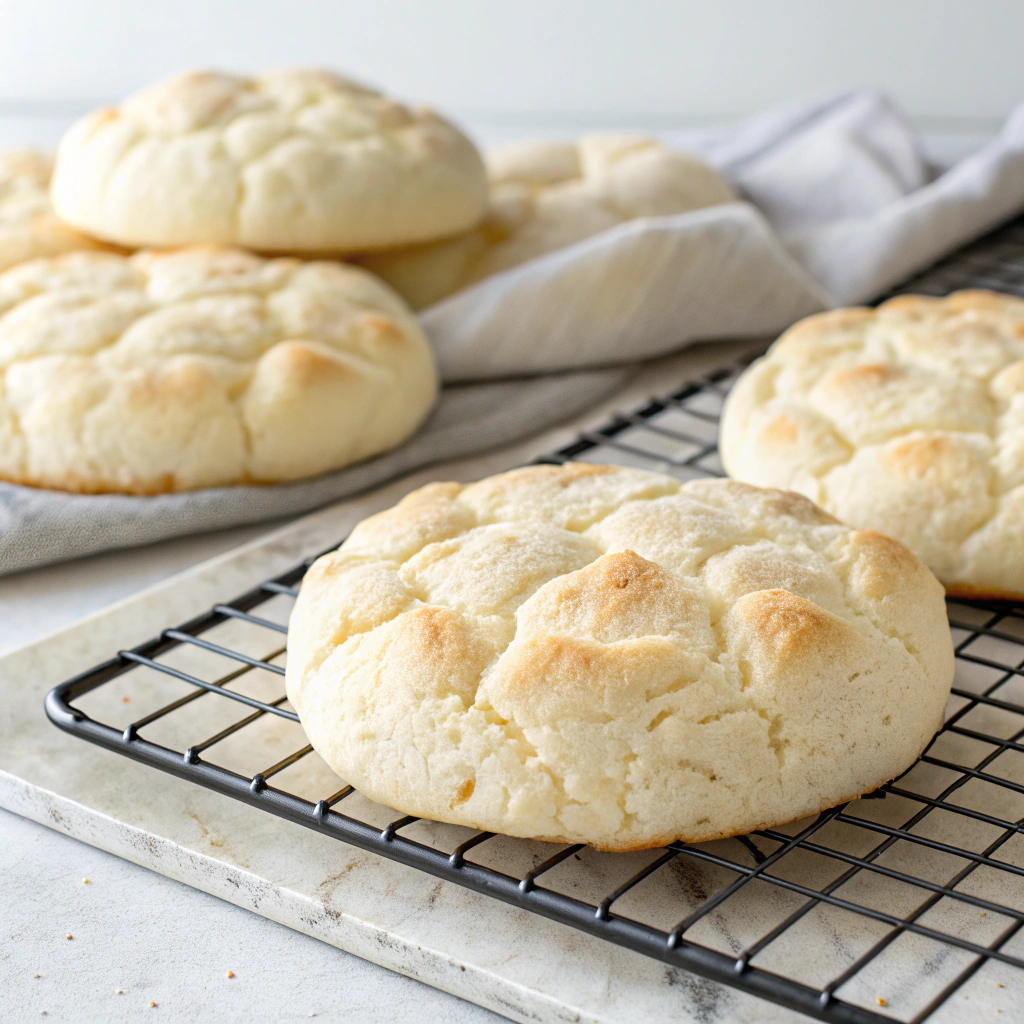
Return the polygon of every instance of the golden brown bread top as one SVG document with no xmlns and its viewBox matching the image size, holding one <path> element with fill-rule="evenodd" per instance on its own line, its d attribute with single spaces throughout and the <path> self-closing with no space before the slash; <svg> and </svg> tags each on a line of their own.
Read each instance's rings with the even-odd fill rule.
<svg viewBox="0 0 1024 1024">
<path fill-rule="evenodd" d="M 467 233 L 437 242 L 374 254 L 361 262 L 386 279 L 416 310 L 428 306 L 463 288 L 544 255 L 575 244 L 625 222 L 644 217 L 665 217 L 736 200 L 736 195 L 719 173 L 695 155 L 679 152 L 649 137 L 628 134 L 596 133 L 573 141 L 523 140 L 498 147 L 485 154 L 491 195 L 485 218 Z"/>
<path fill-rule="evenodd" d="M 0 477 L 16 482 L 85 492 L 114 491 L 143 494 L 252 481 L 272 482 L 314 475 L 391 447 L 406 437 L 428 412 L 437 389 L 431 350 L 414 319 L 398 297 L 368 273 L 343 264 L 282 259 L 267 260 L 239 250 L 194 248 L 169 252 L 141 252 L 128 258 L 110 253 L 82 252 L 23 264 L 0 275 Z"/>
<path fill-rule="evenodd" d="M 786 332 L 769 352 L 743 375 L 726 403 L 720 445 L 725 466 L 733 476 L 752 483 L 793 488 L 853 525 L 893 534 L 924 560 L 949 587 L 968 585 L 990 595 L 1024 594 L 1024 540 L 1016 524 L 1024 512 L 1024 300 L 991 292 L 965 290 L 942 299 L 903 295 L 874 308 L 841 309 L 809 317 Z"/>
<path fill-rule="evenodd" d="M 721 835 L 798 817 L 880 784 L 911 762 L 938 724 L 952 675 L 952 656 L 941 588 L 926 568 L 894 540 L 843 526 L 801 496 L 717 479 L 686 483 L 628 468 L 573 464 L 524 468 L 469 484 L 431 484 L 358 525 L 342 547 L 313 563 L 304 580 L 289 628 L 287 691 L 315 748 L 343 778 L 371 798 L 411 813 L 486 829 L 622 849 Z"/>
<path fill-rule="evenodd" d="M 129 246 L 221 244 L 274 252 L 337 253 L 430 240 L 467 229 L 480 219 L 487 201 L 484 164 L 472 143 L 449 122 L 428 110 L 406 106 L 341 76 L 325 71 L 292 69 L 251 78 L 212 71 L 187 72 L 150 85 L 115 107 L 99 109 L 79 120 L 61 140 L 52 186 L 54 208 L 67 222 L 98 237 Z"/>
<path fill-rule="evenodd" d="M 31 149 L 0 150 L 0 272 L 27 260 L 58 255 L 66 252 L 103 248 L 99 242 L 80 233 L 57 218 L 53 211 L 49 197 L 49 185 L 53 162 L 49 154 Z"/>
</svg>

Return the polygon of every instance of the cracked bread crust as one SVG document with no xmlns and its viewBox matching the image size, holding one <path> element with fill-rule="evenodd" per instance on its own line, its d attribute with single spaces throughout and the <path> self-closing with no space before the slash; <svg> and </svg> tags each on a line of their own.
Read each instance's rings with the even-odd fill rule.
<svg viewBox="0 0 1024 1024">
<path fill-rule="evenodd" d="M 161 81 L 129 97 L 120 106 L 96 110 L 75 124 L 60 143 L 52 187 L 54 209 L 69 223 L 100 238 L 133 247 L 208 244 L 233 245 L 273 252 L 338 253 L 427 241 L 467 229 L 482 216 L 487 200 L 485 171 L 478 150 L 455 126 L 427 109 L 406 107 L 368 88 L 324 71 L 288 70 L 253 79 L 212 72 L 192 72 Z"/>
<path fill-rule="evenodd" d="M 924 561 L 954 596 L 1024 599 L 1024 300 L 991 292 L 962 290 L 943 299 L 903 295 L 874 308 L 843 309 L 808 317 L 783 334 L 766 356 L 751 365 L 733 388 L 723 414 L 720 445 L 723 462 L 731 477 L 761 486 L 786 487 L 803 494 L 848 524 L 893 535 Z"/>
<path fill-rule="evenodd" d="M 410 312 L 393 292 L 367 272 L 343 264 L 283 259 L 267 260 L 239 250 L 198 248 L 169 252 L 141 252 L 129 258 L 109 253 L 81 252 L 22 264 L 0 275 L 0 480 L 83 493 L 115 492 L 148 494 L 243 483 L 272 483 L 320 474 L 392 448 L 411 434 L 428 413 L 438 390 L 431 348 Z"/>
<path fill-rule="evenodd" d="M 357 526 L 342 547 L 316 561 L 304 579 L 289 627 L 286 689 L 314 748 L 339 775 L 370 798 L 409 814 L 507 834 L 623 851 L 654 847 L 676 840 L 699 842 L 795 820 L 871 790 L 907 769 L 940 726 L 954 669 L 941 585 L 904 547 L 878 534 L 848 529 L 798 495 L 723 481 L 680 482 L 638 470 L 571 463 L 517 470 L 471 484 L 431 484 Z"/>
<path fill-rule="evenodd" d="M 544 140 L 517 141 L 492 150 L 485 156 L 490 182 L 490 205 L 482 224 L 454 239 L 377 254 L 360 261 L 390 283 L 417 310 L 483 279 L 559 249 L 564 248 L 625 222 L 643 217 L 668 216 L 736 200 L 737 196 L 719 173 L 695 155 L 684 154 L 644 136 L 620 134 L 592 134 L 571 142 Z"/>
<path fill-rule="evenodd" d="M 29 149 L 0 150 L 0 271 L 32 259 L 54 256 L 67 252 L 103 248 L 102 244 L 78 232 L 57 218 L 52 209 L 48 192 L 53 162 L 49 154 Z"/>
</svg>

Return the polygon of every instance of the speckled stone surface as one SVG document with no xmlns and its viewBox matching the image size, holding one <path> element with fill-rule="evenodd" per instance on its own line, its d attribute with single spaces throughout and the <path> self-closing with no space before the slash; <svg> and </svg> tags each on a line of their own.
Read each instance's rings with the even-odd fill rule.
<svg viewBox="0 0 1024 1024">
<path fill-rule="evenodd" d="M 499 1024 L 501 1019 L 490 1012 L 372 964 L 268 920 L 4 811 L 0 811 L 0 874 L 3 878 L 5 912 L 0 915 L 0 1015 L 4 1021 L 40 1020 L 78 1024 L 127 1024 L 142 1019 L 155 1001 L 159 1021 L 267 1024 L 289 1021 L 359 1021 L 363 1024 L 418 1024 L 434 1020 L 454 1024 Z"/>
</svg>

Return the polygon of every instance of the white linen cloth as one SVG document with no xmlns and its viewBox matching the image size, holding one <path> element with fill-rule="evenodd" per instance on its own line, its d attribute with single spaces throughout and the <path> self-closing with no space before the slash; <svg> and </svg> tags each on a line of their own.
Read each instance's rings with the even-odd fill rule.
<svg viewBox="0 0 1024 1024">
<path fill-rule="evenodd" d="M 824 98 L 797 102 L 736 127 L 665 136 L 668 143 L 701 153 L 724 173 L 743 196 L 742 201 L 682 215 L 634 221 L 476 284 L 422 312 L 421 320 L 435 347 L 445 383 L 478 382 L 445 389 L 435 415 L 418 435 L 397 451 L 309 481 L 274 486 L 223 488 L 144 498 L 111 495 L 85 496 L 0 484 L 0 574 L 98 551 L 299 513 L 358 492 L 433 461 L 473 454 L 520 438 L 580 411 L 624 382 L 628 369 L 592 370 L 533 379 L 497 380 L 612 364 L 630 364 L 703 340 L 774 335 L 805 314 L 869 299 L 1024 209 L 1024 106 L 1013 113 L 998 138 L 941 175 L 928 166 L 916 134 L 882 95 L 867 89 Z"/>
<path fill-rule="evenodd" d="M 1015 111 L 996 140 L 941 175 L 933 176 L 916 134 L 881 93 L 859 90 L 830 98 L 796 103 L 735 128 L 663 136 L 667 143 L 702 154 L 732 182 L 745 201 L 674 216 L 633 221 L 480 282 L 424 310 L 420 319 L 434 344 L 446 380 L 470 380 L 649 358 L 697 339 L 773 335 L 801 317 L 826 308 L 864 302 L 1024 209 L 1024 105 Z"/>
</svg>

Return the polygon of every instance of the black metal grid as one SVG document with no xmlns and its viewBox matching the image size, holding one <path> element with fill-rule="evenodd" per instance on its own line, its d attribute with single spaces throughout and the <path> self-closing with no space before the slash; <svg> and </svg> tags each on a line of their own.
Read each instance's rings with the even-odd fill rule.
<svg viewBox="0 0 1024 1024">
<path fill-rule="evenodd" d="M 924 1021 L 965 994 L 990 1010 L 1007 997 L 1008 1020 L 1023 1011 L 1024 927 L 1024 605 L 954 600 L 947 603 L 957 656 L 957 674 L 946 722 L 917 765 L 878 792 L 791 827 L 761 830 L 735 839 L 634 854 L 600 854 L 578 845 L 560 847 L 429 823 L 373 805 L 350 787 L 310 769 L 317 756 L 301 735 L 296 717 L 285 699 L 282 678 L 287 612 L 311 560 L 55 688 L 45 700 L 50 720 L 72 734 L 326 834 L 819 1019 L 833 1022 Z M 715 445 L 722 400 L 744 365 L 732 364 L 612 421 L 538 462 L 559 463 L 570 459 L 641 466 L 688 478 L 721 474 Z M 1024 293 L 1024 222 L 990 235 L 989 248 L 963 252 L 970 265 L 949 285 L 950 269 L 940 265 L 938 290 L 978 283 L 978 264 L 1011 233 L 1016 270 L 983 282 Z M 127 714 L 132 702 L 150 707 L 144 715 Z M 931 291 L 923 277 L 904 290 Z M 993 265 L 1007 267 L 1002 248 Z"/>
</svg>

